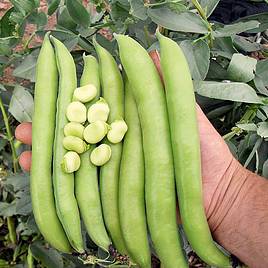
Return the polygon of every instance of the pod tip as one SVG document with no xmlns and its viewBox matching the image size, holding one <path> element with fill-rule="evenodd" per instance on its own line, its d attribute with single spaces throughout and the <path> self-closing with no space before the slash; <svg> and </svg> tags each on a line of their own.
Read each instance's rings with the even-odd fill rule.
<svg viewBox="0 0 268 268">
<path fill-rule="evenodd" d="M 96 39 L 96 36 L 93 36 L 93 40 L 92 38 L 93 42 L 93 44 L 95 48 L 99 45 Z"/>
<path fill-rule="evenodd" d="M 50 29 L 49 31 L 45 32 L 47 33 L 44 35 L 49 37 L 51 33 Z"/>
<path fill-rule="evenodd" d="M 156 36 L 158 39 L 162 37 L 162 34 L 160 32 L 159 27 L 157 27 L 156 32 L 156 34 L 155 32 Z"/>
<path fill-rule="evenodd" d="M 54 45 L 57 40 L 57 38 L 53 37 L 55 36 L 49 35 L 49 37 L 52 43 L 53 43 Z"/>
<path fill-rule="evenodd" d="M 114 33 L 113 34 L 114 38 L 118 41 L 120 38 L 125 37 L 130 37 L 127 35 L 120 34 Z"/>
</svg>

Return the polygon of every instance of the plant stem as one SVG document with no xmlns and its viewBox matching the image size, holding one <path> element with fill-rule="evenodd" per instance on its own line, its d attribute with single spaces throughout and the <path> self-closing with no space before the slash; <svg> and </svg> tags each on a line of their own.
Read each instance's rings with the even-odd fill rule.
<svg viewBox="0 0 268 268">
<path fill-rule="evenodd" d="M 237 123 L 237 124 L 242 123 L 247 123 L 253 120 L 256 115 L 256 112 L 258 108 L 258 105 L 254 105 L 256 104 L 252 105 L 247 109 L 245 113 L 242 117 Z M 225 140 L 229 140 L 235 136 L 236 135 L 241 133 L 241 129 L 237 127 L 233 127 L 235 128 L 232 128 L 232 131 L 224 135 L 223 138 Z"/>
<path fill-rule="evenodd" d="M 13 169 L 14 173 L 16 173 L 18 169 L 17 161 L 17 157 L 15 147 L 13 141 L 13 135 L 12 135 L 10 127 L 8 118 L 3 104 L 1 96 L 0 97 L 0 108 L 2 113 L 5 126 L 9 143 L 10 143 L 11 150 L 13 163 Z"/>
<path fill-rule="evenodd" d="M 15 230 L 15 226 L 14 219 L 11 217 L 7 217 L 7 225 L 9 232 L 9 238 L 11 242 L 11 243 L 15 245 L 17 241 L 16 231 Z"/>
<path fill-rule="evenodd" d="M 31 42 L 36 33 L 36 31 L 34 31 L 26 41 L 23 47 L 24 50 L 28 50 L 30 42 Z"/>
<path fill-rule="evenodd" d="M 1 96 L 0 97 L 0 107 L 3 117 L 4 122 L 6 129 L 8 140 L 10 144 L 12 154 L 13 164 L 13 169 L 14 173 L 16 173 L 18 168 L 17 163 L 17 157 L 15 147 L 13 141 L 13 137 L 11 132 L 9 123 L 7 115 L 3 104 Z M 9 233 L 9 238 L 12 244 L 16 244 L 16 234 L 14 220 L 12 217 L 7 217 L 7 225 Z"/>
<path fill-rule="evenodd" d="M 91 27 L 98 29 L 101 29 L 105 27 L 110 27 L 108 26 L 114 25 L 114 22 L 110 21 L 109 22 L 101 23 L 96 23 L 91 25 Z"/>
<path fill-rule="evenodd" d="M 195 7 L 198 11 L 201 17 L 208 23 L 206 14 L 202 7 L 198 1 L 199 0 L 192 0 L 192 2 Z"/>
<path fill-rule="evenodd" d="M 162 1 L 164 2 L 152 3 L 144 3 L 144 6 L 147 7 L 154 7 L 163 5 L 169 2 L 167 1 Z"/>
<path fill-rule="evenodd" d="M 210 35 L 208 35 L 210 39 L 209 44 L 211 48 L 213 44 L 213 34 L 212 36 L 213 31 L 212 26 L 208 20 L 206 14 L 204 10 L 198 1 L 199 0 L 192 0 L 192 2 L 195 7 L 202 18 L 205 22 L 208 28 L 209 34 Z"/>
<path fill-rule="evenodd" d="M 30 246 L 28 247 L 27 262 L 28 268 L 33 268 L 34 266 L 34 262 L 33 264 L 34 259 L 33 261 L 33 256 L 31 251 Z"/>
<path fill-rule="evenodd" d="M 236 131 L 232 130 L 234 131 L 232 131 L 228 133 L 221 137 L 225 140 L 229 140 L 235 136 L 236 135 Z"/>
</svg>

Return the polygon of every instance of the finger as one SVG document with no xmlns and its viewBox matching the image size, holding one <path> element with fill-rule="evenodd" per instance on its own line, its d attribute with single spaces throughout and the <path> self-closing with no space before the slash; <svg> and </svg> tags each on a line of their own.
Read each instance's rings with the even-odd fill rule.
<svg viewBox="0 0 268 268">
<path fill-rule="evenodd" d="M 15 131 L 15 135 L 16 139 L 20 141 L 25 144 L 30 145 L 32 144 L 32 123 L 28 122 L 24 122 L 17 126 L 16 130 Z"/>
<path fill-rule="evenodd" d="M 19 163 L 23 170 L 24 170 L 29 172 L 31 167 L 32 153 L 31 151 L 26 151 L 22 152 L 22 153 L 19 158 Z"/>
</svg>

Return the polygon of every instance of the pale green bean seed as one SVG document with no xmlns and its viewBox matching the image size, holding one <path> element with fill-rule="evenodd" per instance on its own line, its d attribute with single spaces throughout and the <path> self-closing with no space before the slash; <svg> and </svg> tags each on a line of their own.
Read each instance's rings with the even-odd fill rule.
<svg viewBox="0 0 268 268">
<path fill-rule="evenodd" d="M 66 136 L 68 137 L 64 137 L 63 141 L 63 145 L 66 150 L 74 151 L 80 154 L 81 153 L 85 152 L 89 147 L 83 140 L 75 136 Z"/>
<path fill-rule="evenodd" d="M 73 151 L 69 151 L 64 155 L 63 160 L 61 164 L 61 166 L 64 172 L 68 173 L 72 173 L 78 170 L 80 166 L 81 160 L 80 162 L 80 158 L 78 154 L 79 153 L 77 153 Z"/>
<path fill-rule="evenodd" d="M 100 98 L 100 100 L 91 106 L 88 110 L 88 115 L 87 113 L 88 120 L 91 124 L 92 123 L 99 120 L 106 122 L 108 118 L 110 110 L 108 105 L 106 101 L 102 98 Z"/>
<path fill-rule="evenodd" d="M 67 136 L 75 136 L 81 138 L 79 139 L 83 139 L 83 133 L 85 128 L 82 124 L 75 122 L 69 122 L 69 123 L 65 125 L 64 130 L 64 135 Z"/>
<path fill-rule="evenodd" d="M 76 88 L 74 92 L 74 100 L 76 100 L 80 101 L 84 103 L 88 102 L 95 98 L 97 94 L 97 90 L 95 86 L 96 85 L 91 84 L 87 84 L 87 85 Z"/>
<path fill-rule="evenodd" d="M 114 143 L 118 143 L 122 141 L 128 129 L 128 127 L 124 120 L 122 119 L 120 120 L 115 120 L 112 124 L 111 122 L 110 128 L 111 128 L 108 132 L 107 137 L 110 142 L 116 144 Z"/>
<path fill-rule="evenodd" d="M 75 102 L 72 102 L 68 105 L 66 113 L 67 119 L 72 122 L 83 123 L 86 121 L 87 115 L 86 117 L 87 111 L 86 106 L 82 103 L 78 101 L 73 101 Z"/>
<path fill-rule="evenodd" d="M 98 120 L 90 124 L 85 128 L 84 133 L 84 138 L 87 142 L 91 144 L 95 144 L 99 142 L 104 138 L 108 131 L 110 127 L 109 126 L 106 122 Z"/>
<path fill-rule="evenodd" d="M 109 145 L 105 144 L 101 144 L 93 150 L 90 156 L 90 159 L 93 164 L 97 166 L 102 166 L 107 163 L 110 159 L 111 155 L 111 148 Z"/>
</svg>

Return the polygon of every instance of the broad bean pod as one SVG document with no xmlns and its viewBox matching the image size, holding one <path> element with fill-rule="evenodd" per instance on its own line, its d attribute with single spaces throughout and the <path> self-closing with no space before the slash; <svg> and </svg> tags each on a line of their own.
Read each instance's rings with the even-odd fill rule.
<svg viewBox="0 0 268 268">
<path fill-rule="evenodd" d="M 71 249 L 70 245 L 57 215 L 53 192 L 52 179 L 52 163 L 54 134 L 55 130 L 56 107 L 58 84 L 58 74 L 55 55 L 54 51 L 49 39 L 49 32 L 45 36 L 38 58 L 36 68 L 36 79 L 34 105 L 34 112 L 32 126 L 32 160 L 30 182 L 30 187 L 33 212 L 37 225 L 41 233 L 47 241 L 55 248 L 60 251 L 68 253 Z"/>
<path fill-rule="evenodd" d="M 127 80 L 125 83 L 125 120 L 128 126 L 128 131 L 125 136 L 123 144 L 123 150 L 120 168 L 119 191 L 119 207 L 120 223 L 127 249 L 132 260 L 142 268 L 151 268 L 151 255 L 147 235 L 147 227 L 145 211 L 145 198 L 144 191 L 145 187 L 144 170 L 144 163 L 141 128 L 136 104 L 132 94 L 130 85 Z"/>
<path fill-rule="evenodd" d="M 80 155 L 81 161 L 81 165 L 79 170 L 75 174 L 75 192 L 81 215 L 88 233 L 93 242 L 101 248 L 108 252 L 111 241 L 108 235 L 105 227 L 102 213 L 102 209 L 99 191 L 98 178 L 98 174 L 97 167 L 91 163 L 90 158 L 90 154 L 94 149 L 96 145 L 92 145 L 90 149 L 84 153 Z M 96 87 L 97 91 L 96 97 L 86 106 L 88 106 L 99 98 L 100 94 L 99 66 L 96 58 L 90 55 L 89 56 L 83 55 L 84 67 L 80 82 L 80 87 L 88 84 L 92 84 Z"/>
<path fill-rule="evenodd" d="M 80 253 L 84 253 L 83 241 L 81 231 L 80 217 L 77 202 L 74 193 L 74 173 L 65 173 L 62 169 L 61 164 L 65 154 L 68 152 L 63 146 L 62 143 L 64 136 L 64 127 L 68 122 L 66 115 L 66 109 L 71 102 L 73 97 L 73 92 L 77 85 L 76 70 L 74 61 L 70 53 L 63 43 L 62 43 L 57 39 L 53 37 L 52 40 L 55 48 L 57 64 L 59 73 L 59 88 L 57 104 L 56 123 L 54 146 L 53 165 L 53 177 L 54 193 L 58 217 L 61 221 L 69 241 L 74 249 Z"/>
<path fill-rule="evenodd" d="M 212 238 L 207 221 L 203 204 L 201 170 L 200 144 L 196 112 L 196 107 L 193 84 L 187 61 L 181 49 L 177 43 L 170 39 L 158 33 L 158 38 L 160 42 L 161 64 L 164 79 L 171 134 L 173 153 L 175 166 L 175 171 L 179 203 L 180 213 L 184 230 L 189 241 L 193 249 L 198 255 L 203 260 L 211 266 L 224 267 L 231 267 L 229 259 L 215 245 Z"/>
<path fill-rule="evenodd" d="M 127 254 L 127 252 L 122 233 L 119 220 L 118 199 L 118 192 L 119 172 L 122 149 L 122 143 L 112 144 L 107 141 L 105 142 L 110 145 L 112 151 L 112 155 L 108 163 L 100 168 L 100 187 L 104 218 L 106 226 L 114 244 L 118 251 L 122 254 Z M 124 91 L 123 81 L 116 62 L 110 53 L 102 47 L 94 40 L 94 44 L 100 63 L 100 73 L 102 89 L 102 95 L 107 102 L 110 108 L 110 111 L 108 119 L 108 124 L 118 119 L 123 118 L 124 114 Z"/>
</svg>

